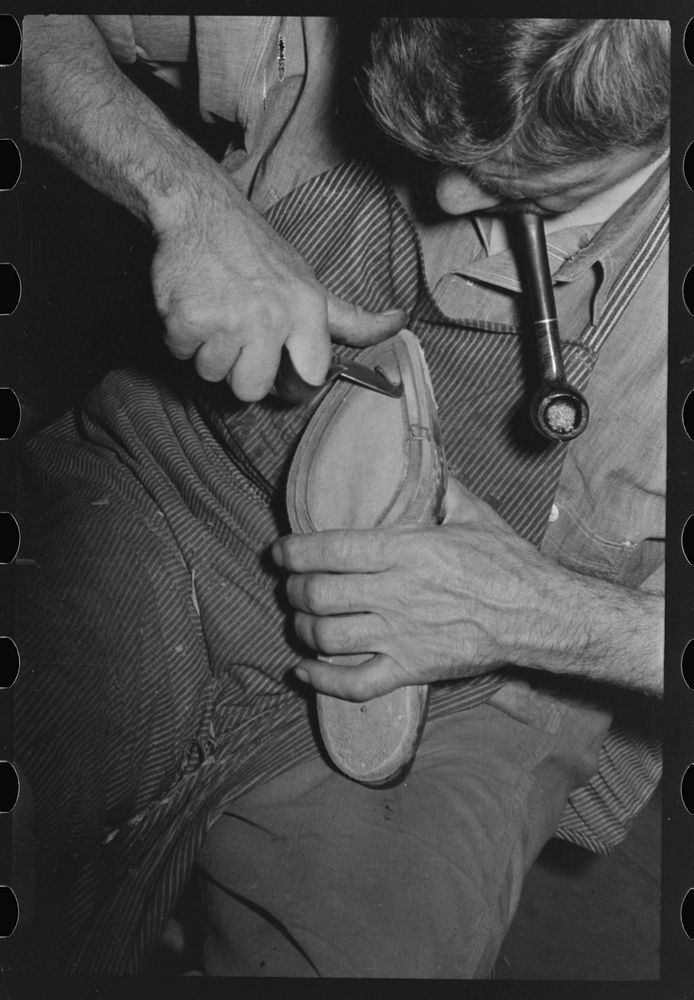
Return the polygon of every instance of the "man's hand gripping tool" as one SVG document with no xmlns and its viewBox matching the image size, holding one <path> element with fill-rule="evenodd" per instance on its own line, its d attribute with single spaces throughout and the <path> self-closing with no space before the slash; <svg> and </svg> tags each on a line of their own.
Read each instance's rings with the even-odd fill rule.
<svg viewBox="0 0 694 1000">
<path fill-rule="evenodd" d="M 372 369 L 353 360 L 343 360 L 334 355 L 324 383 L 317 385 L 306 382 L 298 373 L 287 349 L 283 347 L 281 359 L 274 385 L 275 392 L 286 402 L 294 404 L 303 404 L 322 392 L 336 380 L 341 379 L 374 391 L 396 398 L 403 395 L 403 383 L 393 383 L 378 368 Z"/>
</svg>

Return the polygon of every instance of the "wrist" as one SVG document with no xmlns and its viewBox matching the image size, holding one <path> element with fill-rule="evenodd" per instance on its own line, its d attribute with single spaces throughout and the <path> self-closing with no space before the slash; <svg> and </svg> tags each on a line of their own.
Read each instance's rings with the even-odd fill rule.
<svg viewBox="0 0 694 1000">
<path fill-rule="evenodd" d="M 662 689 L 663 633 L 663 597 L 623 587 L 557 566 L 551 572 L 529 619 L 527 642 L 514 661 L 520 665 L 627 687 L 651 694 L 658 694 Z"/>
<path fill-rule="evenodd" d="M 204 218 L 227 216 L 232 212 L 242 210 L 245 200 L 221 167 L 190 141 L 185 138 L 173 156 L 167 158 L 156 172 L 143 174 L 139 185 L 145 199 L 147 218 L 156 237 L 160 238 L 177 229 L 196 229 Z"/>
<path fill-rule="evenodd" d="M 534 548 L 526 553 L 520 593 L 515 606 L 515 623 L 504 630 L 505 654 L 509 661 L 519 666 L 556 672 L 565 672 L 570 662 L 581 655 L 588 640 L 583 620 L 583 610 L 586 604 L 586 594 L 583 587 L 584 579 L 561 565 L 546 559 Z M 589 586 L 593 581 L 587 578 Z"/>
</svg>

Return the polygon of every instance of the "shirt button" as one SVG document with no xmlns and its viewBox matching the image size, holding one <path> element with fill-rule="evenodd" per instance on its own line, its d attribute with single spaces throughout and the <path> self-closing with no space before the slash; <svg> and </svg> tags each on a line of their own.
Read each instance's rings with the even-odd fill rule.
<svg viewBox="0 0 694 1000">
<path fill-rule="evenodd" d="M 552 504 L 551 510 L 549 516 L 549 522 L 552 523 L 558 519 L 559 515 L 559 509 L 556 504 Z"/>
</svg>

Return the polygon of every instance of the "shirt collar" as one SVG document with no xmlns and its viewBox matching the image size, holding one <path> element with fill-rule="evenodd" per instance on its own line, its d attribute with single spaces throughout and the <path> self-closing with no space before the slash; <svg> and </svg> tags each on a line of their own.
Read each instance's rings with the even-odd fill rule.
<svg viewBox="0 0 694 1000">
<path fill-rule="evenodd" d="M 649 228 L 666 195 L 670 160 L 666 160 L 622 206 L 602 225 L 576 226 L 550 234 L 547 239 L 550 267 L 556 282 L 571 282 L 599 262 L 605 263 L 610 258 L 614 272 L 618 274 L 637 238 Z M 490 256 L 477 257 L 469 263 L 453 268 L 451 273 L 513 291 L 520 291 L 521 287 L 515 255 L 509 249 Z M 469 216 L 484 247 L 488 251 L 489 220 L 483 216 Z"/>
<path fill-rule="evenodd" d="M 620 269 L 634 245 L 634 240 L 647 231 L 668 194 L 668 187 L 670 163 L 668 158 L 643 184 L 599 229 L 594 238 L 560 268 L 555 277 L 557 281 L 571 281 L 599 261 L 604 263 L 609 256 L 616 270 Z"/>
<path fill-rule="evenodd" d="M 522 287 L 516 255 L 511 249 L 506 249 L 492 255 L 478 258 L 452 272 L 460 276 L 502 288 L 509 291 L 520 292 Z M 556 280 L 560 280 L 559 276 L 584 248 L 588 246 L 601 227 L 596 224 L 592 225 L 577 226 L 550 234 L 547 238 L 548 259 L 551 273 Z"/>
</svg>

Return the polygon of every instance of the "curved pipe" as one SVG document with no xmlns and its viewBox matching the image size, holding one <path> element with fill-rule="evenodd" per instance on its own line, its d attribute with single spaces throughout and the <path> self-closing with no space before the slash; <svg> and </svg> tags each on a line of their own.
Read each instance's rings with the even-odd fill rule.
<svg viewBox="0 0 694 1000">
<path fill-rule="evenodd" d="M 531 402 L 531 419 L 537 430 L 551 440 L 566 440 L 576 437 L 585 430 L 589 417 L 588 404 L 580 392 L 567 383 L 562 355 L 551 274 L 547 254 L 544 226 L 540 216 L 532 213 L 519 213 L 517 217 L 521 256 L 524 266 L 524 291 L 528 297 L 534 330 L 540 370 L 540 385 Z"/>
</svg>

